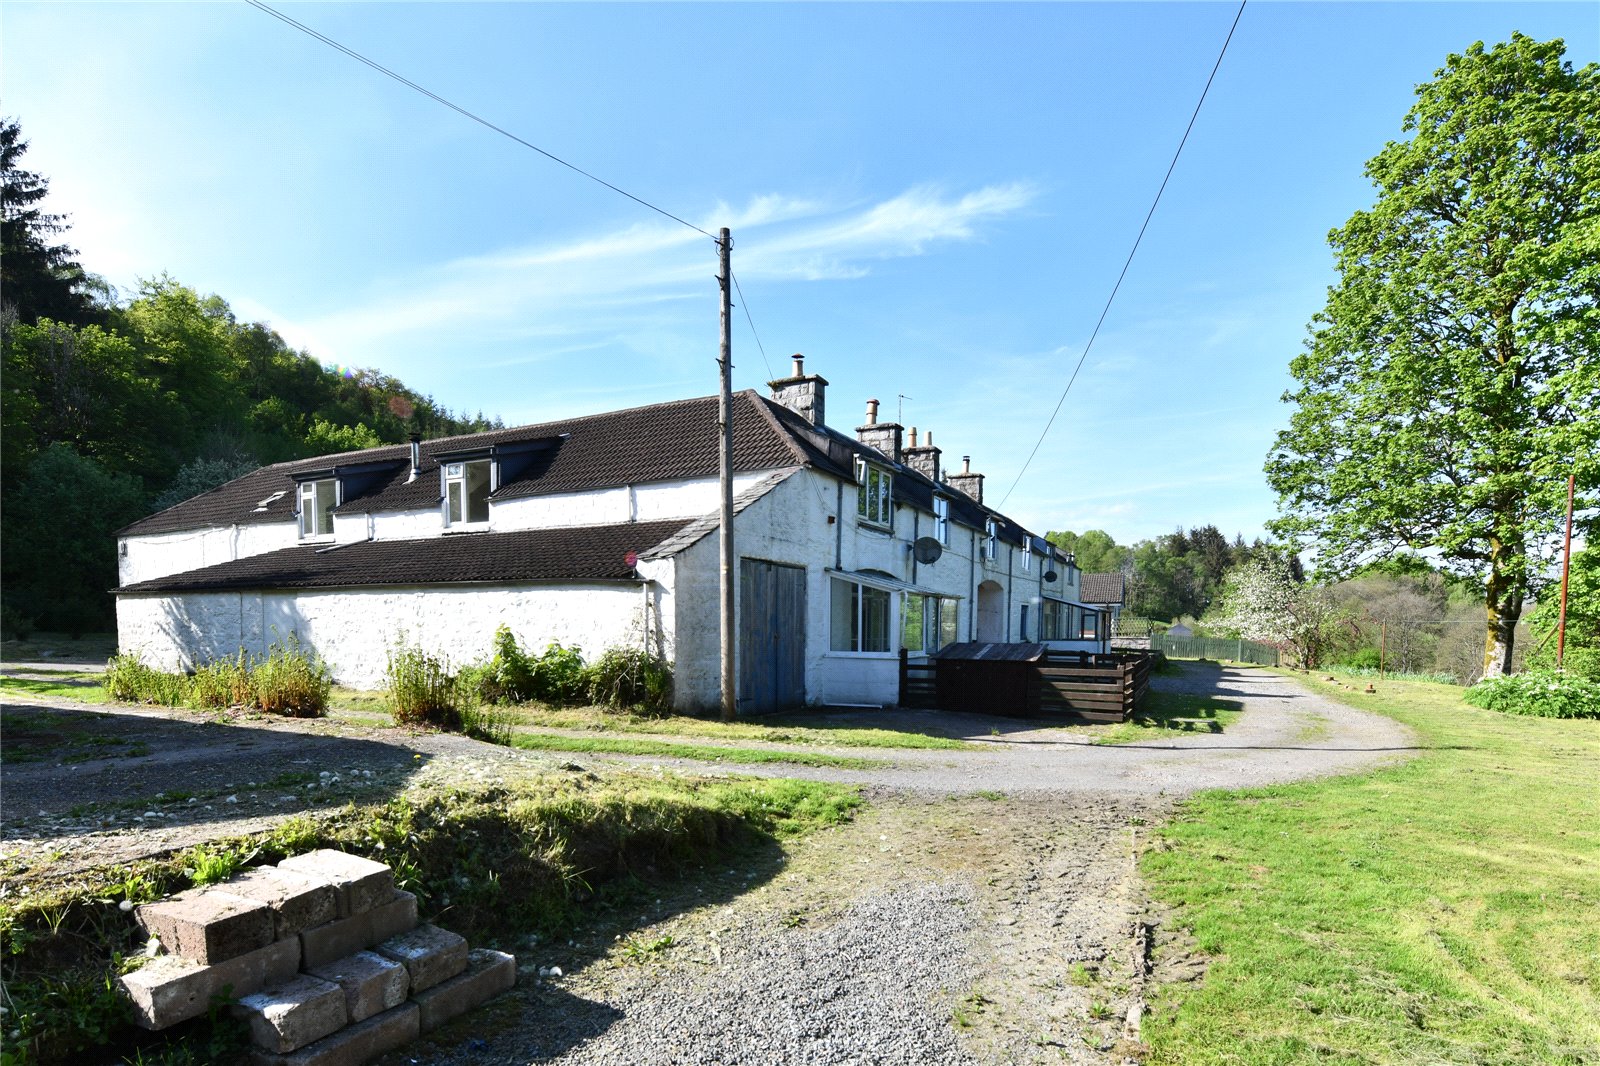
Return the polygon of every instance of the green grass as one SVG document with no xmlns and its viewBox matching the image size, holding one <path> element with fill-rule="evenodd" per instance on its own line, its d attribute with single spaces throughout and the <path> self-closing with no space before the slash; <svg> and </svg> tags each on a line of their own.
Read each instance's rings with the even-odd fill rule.
<svg viewBox="0 0 1600 1066">
<path fill-rule="evenodd" d="M 1372 696 L 1344 693 L 1317 681 L 1309 687 L 1361 708 L 1382 712 L 1414 728 L 1424 752 L 1395 768 L 1317 783 L 1202 795 L 1186 803 L 1141 863 L 1154 898 L 1177 908 L 1173 921 L 1189 929 L 1211 965 L 1202 983 L 1160 990 L 1144 1031 L 1152 1064 L 1414 1063 L 1573 1064 L 1600 1061 L 1600 722 L 1514 718 L 1468 707 L 1452 685 L 1389 681 Z"/>
<path fill-rule="evenodd" d="M 1126 722 L 1110 724 L 1084 724 L 1055 727 L 1063 731 L 1090 737 L 1095 744 L 1112 745 L 1131 744 L 1182 735 L 1186 732 L 1225 732 L 1242 714 L 1242 702 L 1235 699 L 1152 690 L 1146 696 L 1142 707 Z M 1204 719 L 1203 723 L 1178 721 L 1180 719 Z M 1183 672 L 1184 666 L 1174 663 L 1174 672 Z"/>
<path fill-rule="evenodd" d="M 856 769 L 867 769 L 889 765 L 881 760 L 816 753 L 684 744 L 627 737 L 590 737 L 545 733 L 515 732 L 512 737 L 512 746 L 525 749 L 589 753 L 608 753 L 743 764 L 785 764 Z"/>
<path fill-rule="evenodd" d="M 106 703 L 110 699 L 103 685 L 99 674 L 51 670 L 48 677 L 31 676 L 35 673 L 43 675 L 44 671 L 32 672 L 26 677 L 0 676 L 0 692 L 15 693 L 94 704 Z"/>
<path fill-rule="evenodd" d="M 835 727 L 823 716 L 789 716 L 755 722 L 725 722 L 685 716 L 649 717 L 637 716 L 597 707 L 550 709 L 533 704 L 509 708 L 513 724 L 619 733 L 695 737 L 699 738 L 845 747 L 955 750 L 970 746 L 962 740 L 921 733 L 871 728 Z"/>
</svg>

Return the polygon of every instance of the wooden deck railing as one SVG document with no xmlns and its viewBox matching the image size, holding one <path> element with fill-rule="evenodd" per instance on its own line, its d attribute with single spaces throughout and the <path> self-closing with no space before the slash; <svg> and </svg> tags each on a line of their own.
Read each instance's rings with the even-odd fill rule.
<svg viewBox="0 0 1600 1066">
<path fill-rule="evenodd" d="M 1042 661 L 1014 664 L 1032 673 L 1026 704 L 1013 707 L 982 707 L 989 713 L 1107 722 L 1125 721 L 1141 706 L 1149 689 L 1154 657 L 1148 653 L 1114 652 L 1110 653 L 1050 652 Z M 899 706 L 911 708 L 938 709 L 937 662 L 911 662 L 907 653 L 901 650 L 899 666 Z"/>
</svg>

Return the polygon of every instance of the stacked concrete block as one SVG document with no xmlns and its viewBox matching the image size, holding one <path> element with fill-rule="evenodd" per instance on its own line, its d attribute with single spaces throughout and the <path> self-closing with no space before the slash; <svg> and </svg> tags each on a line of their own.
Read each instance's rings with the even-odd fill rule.
<svg viewBox="0 0 1600 1066">
<path fill-rule="evenodd" d="M 407 1043 L 512 987 L 515 980 L 515 958 L 495 951 L 471 951 L 461 936 L 431 925 L 418 925 L 416 897 L 395 888 L 390 867 L 341 852 L 322 850 L 287 859 L 274 868 L 256 868 L 222 884 L 191 890 L 139 909 L 138 919 L 168 953 L 121 979 L 141 1026 L 159 1030 L 206 1013 L 214 996 L 232 997 L 234 1012 L 249 1023 L 258 1063 L 274 1066 L 350 1066 Z"/>
</svg>

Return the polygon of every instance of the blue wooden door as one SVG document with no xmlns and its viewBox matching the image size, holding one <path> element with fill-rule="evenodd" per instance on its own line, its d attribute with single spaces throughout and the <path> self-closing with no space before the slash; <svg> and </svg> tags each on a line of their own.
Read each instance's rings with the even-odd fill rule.
<svg viewBox="0 0 1600 1066">
<path fill-rule="evenodd" d="M 805 704 L 805 569 L 761 560 L 742 559 L 740 574 L 740 647 L 739 710 L 741 714 L 762 714 Z"/>
</svg>

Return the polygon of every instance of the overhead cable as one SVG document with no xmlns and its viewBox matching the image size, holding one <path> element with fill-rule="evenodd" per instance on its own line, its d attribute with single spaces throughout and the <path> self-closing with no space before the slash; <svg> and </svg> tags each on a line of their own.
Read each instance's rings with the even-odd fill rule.
<svg viewBox="0 0 1600 1066">
<path fill-rule="evenodd" d="M 312 37 L 430 99 L 487 128 L 649 209 L 716 241 L 716 236 L 698 226 L 603 179 L 495 124 L 412 81 L 400 74 L 258 0 L 244 0 L 251 6 Z"/>
<path fill-rule="evenodd" d="M 1001 498 L 999 506 L 1003 507 L 1033 461 L 1058 415 L 1106 318 L 1136 253 L 1195 123 L 1248 1 L 1242 0 L 1233 22 L 1175 153 L 1119 275 L 1110 293 L 1092 333 L 1051 415 L 1033 448 L 1006 494 Z"/>
</svg>

